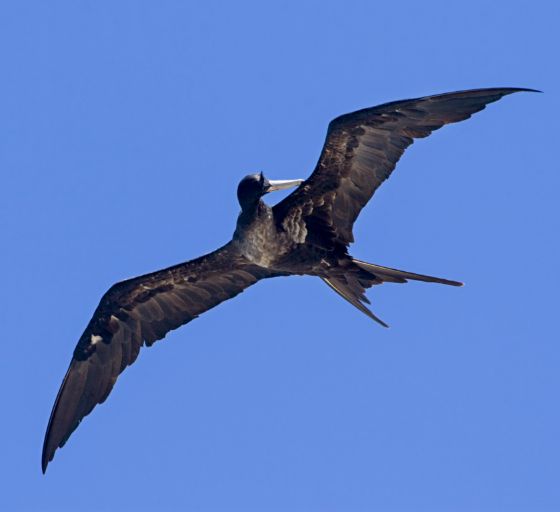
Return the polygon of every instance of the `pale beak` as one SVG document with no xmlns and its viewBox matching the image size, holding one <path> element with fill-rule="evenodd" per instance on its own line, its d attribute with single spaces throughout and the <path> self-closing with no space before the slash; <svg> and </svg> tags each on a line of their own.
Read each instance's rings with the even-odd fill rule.
<svg viewBox="0 0 560 512">
<path fill-rule="evenodd" d="M 268 180 L 268 186 L 266 190 L 267 194 L 269 192 L 286 189 L 298 186 L 305 180 L 301 179 L 294 180 Z"/>
</svg>

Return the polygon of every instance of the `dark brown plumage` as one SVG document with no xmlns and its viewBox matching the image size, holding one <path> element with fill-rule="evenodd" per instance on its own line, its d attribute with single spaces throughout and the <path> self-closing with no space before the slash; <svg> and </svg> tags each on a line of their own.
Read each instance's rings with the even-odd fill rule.
<svg viewBox="0 0 560 512">
<path fill-rule="evenodd" d="M 329 125 L 325 143 L 318 162 L 313 173 L 300 187 L 284 200 L 274 207 L 275 215 L 284 222 L 289 222 L 289 216 L 298 216 L 302 210 L 309 211 L 307 219 L 320 225 L 327 223 L 332 229 L 332 234 L 324 243 L 346 245 L 353 242 L 352 227 L 358 215 L 377 189 L 390 175 L 406 148 L 413 143 L 413 139 L 426 137 L 444 125 L 468 119 L 472 114 L 484 109 L 486 105 L 514 92 L 534 90 L 513 88 L 495 88 L 456 92 L 416 99 L 392 102 L 346 114 L 334 119 Z"/>
<path fill-rule="evenodd" d="M 169 332 L 190 321 L 220 303 L 235 296 L 262 278 L 272 277 L 275 273 L 244 261 L 230 243 L 214 252 L 190 262 L 115 284 L 102 298 L 99 305 L 74 350 L 73 358 L 55 402 L 47 430 L 43 452 L 43 471 L 57 448 L 63 445 L 85 415 L 107 398 L 119 374 L 136 360 L 142 345 L 150 346 Z"/>
<path fill-rule="evenodd" d="M 366 289 L 382 282 L 403 283 L 410 279 L 458 286 L 459 282 L 397 270 L 353 259 L 346 250 L 353 240 L 352 227 L 361 210 L 384 180 L 388 178 L 406 148 L 417 138 L 425 137 L 443 125 L 464 120 L 505 95 L 531 89 L 495 88 L 459 92 L 389 103 L 338 117 L 331 122 L 319 161 L 312 175 L 289 196 L 271 209 L 260 198 L 269 191 L 299 184 L 301 180 L 289 182 L 270 182 L 261 174 L 248 176 L 239 184 L 238 195 L 242 209 L 232 241 L 213 253 L 170 268 L 118 283 L 104 295 L 79 341 L 52 410 L 43 446 L 42 467 L 43 473 L 58 447 L 63 446 L 82 419 L 107 398 L 119 374 L 137 358 L 142 345 L 150 346 L 168 333 L 222 302 L 235 296 L 260 279 L 284 275 L 307 274 L 320 277 L 334 290 L 367 315 L 384 325 L 367 307 Z"/>
</svg>

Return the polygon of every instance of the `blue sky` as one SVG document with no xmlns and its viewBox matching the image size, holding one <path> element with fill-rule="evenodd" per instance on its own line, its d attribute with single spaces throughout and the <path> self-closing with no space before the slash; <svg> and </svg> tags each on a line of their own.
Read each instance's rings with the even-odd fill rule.
<svg viewBox="0 0 560 512">
<path fill-rule="evenodd" d="M 560 285 L 557 139 L 559 74 L 557 63 L 559 7 L 553 2 L 347 2 L 34 2 L 4 2 L 0 8 L 0 121 L 2 313 L 3 338 L 0 377 L 3 407 L 0 509 L 5 510 L 365 511 L 544 511 L 560 509 L 558 289 Z M 447 127 L 413 146 L 358 220 L 352 254 L 367 261 L 467 282 L 462 289 L 420 283 L 382 286 L 368 292 L 375 312 L 393 328 L 383 329 L 345 303 L 316 278 L 284 278 L 261 283 L 143 351 L 136 364 L 122 375 L 108 401 L 88 416 L 42 476 L 39 456 L 49 413 L 76 342 L 103 292 L 114 282 L 201 255 L 230 239 L 238 210 L 234 189 L 243 175 L 262 170 L 272 179 L 307 177 L 316 162 L 329 120 L 342 113 L 393 100 L 487 85 L 541 88 L 546 94 L 519 94 L 505 98 L 466 122 Z"/>
</svg>

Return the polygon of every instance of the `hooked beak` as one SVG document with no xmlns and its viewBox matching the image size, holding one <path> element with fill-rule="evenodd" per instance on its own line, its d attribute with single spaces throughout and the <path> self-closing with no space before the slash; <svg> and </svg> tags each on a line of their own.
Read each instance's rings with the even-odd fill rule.
<svg viewBox="0 0 560 512">
<path fill-rule="evenodd" d="M 279 190 L 287 189 L 293 187 L 299 186 L 305 180 L 301 179 L 294 180 L 268 180 L 268 186 L 266 190 L 267 193 Z"/>
</svg>

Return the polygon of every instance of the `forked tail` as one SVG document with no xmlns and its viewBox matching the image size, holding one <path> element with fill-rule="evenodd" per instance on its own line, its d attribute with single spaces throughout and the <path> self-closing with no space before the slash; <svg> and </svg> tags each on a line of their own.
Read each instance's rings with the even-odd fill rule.
<svg viewBox="0 0 560 512">
<path fill-rule="evenodd" d="M 353 258 L 352 261 L 363 269 L 384 281 L 389 282 L 406 283 L 408 279 L 412 280 L 437 283 L 454 286 L 463 286 L 465 283 L 446 279 L 399 270 L 361 261 Z"/>
<path fill-rule="evenodd" d="M 371 304 L 364 293 L 367 288 L 384 282 L 405 283 L 409 280 L 423 281 L 456 286 L 464 286 L 461 282 L 430 276 L 403 271 L 365 262 L 352 258 L 353 265 L 343 266 L 336 269 L 340 272 L 335 272 L 327 277 L 321 277 L 327 285 L 358 309 L 371 318 L 385 327 L 389 326 L 370 311 L 366 304 Z"/>
</svg>

